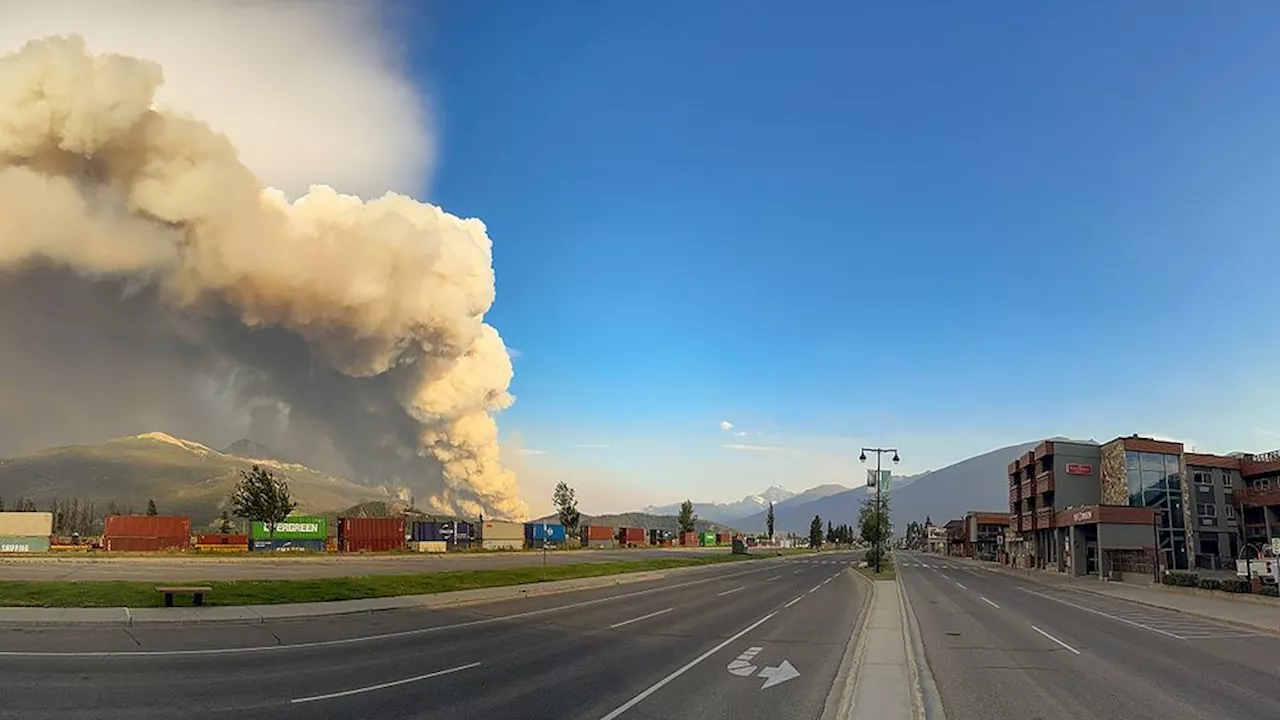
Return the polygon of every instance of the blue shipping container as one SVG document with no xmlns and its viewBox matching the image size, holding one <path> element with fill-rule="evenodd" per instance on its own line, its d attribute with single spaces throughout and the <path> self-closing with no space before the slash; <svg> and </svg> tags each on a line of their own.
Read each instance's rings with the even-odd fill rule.
<svg viewBox="0 0 1280 720">
<path fill-rule="evenodd" d="M 261 540 L 255 539 L 250 541 L 249 547 L 250 551 L 267 552 L 325 552 L 326 540 Z"/>
<path fill-rule="evenodd" d="M 444 527 L 443 531 L 446 536 L 445 540 L 464 541 L 468 541 L 475 538 L 475 534 L 474 523 L 459 521 L 457 522 L 449 522 L 443 523 Z"/>
<path fill-rule="evenodd" d="M 525 539 L 531 543 L 540 544 L 545 540 L 549 544 L 563 544 L 566 539 L 565 527 L 560 524 L 528 523 L 524 526 Z"/>
<path fill-rule="evenodd" d="M 442 532 L 441 523 L 436 521 L 415 521 L 412 525 L 410 530 L 411 540 L 419 542 L 426 541 L 444 541 L 446 539 Z"/>
</svg>

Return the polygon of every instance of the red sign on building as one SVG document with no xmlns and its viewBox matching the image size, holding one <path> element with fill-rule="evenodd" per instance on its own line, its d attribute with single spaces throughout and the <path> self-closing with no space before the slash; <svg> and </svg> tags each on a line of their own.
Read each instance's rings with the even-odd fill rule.
<svg viewBox="0 0 1280 720">
<path fill-rule="evenodd" d="M 1066 473 L 1072 475 L 1091 475 L 1093 471 L 1092 464 L 1068 463 L 1066 466 Z"/>
</svg>

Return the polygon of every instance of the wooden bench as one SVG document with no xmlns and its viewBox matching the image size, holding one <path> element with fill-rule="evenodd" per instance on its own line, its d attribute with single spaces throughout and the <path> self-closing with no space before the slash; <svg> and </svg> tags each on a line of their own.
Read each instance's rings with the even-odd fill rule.
<svg viewBox="0 0 1280 720">
<path fill-rule="evenodd" d="M 157 587 L 156 591 L 164 594 L 164 603 L 166 607 L 174 607 L 174 594 L 193 594 L 193 606 L 202 606 L 205 594 L 211 592 L 212 588 L 207 586 L 173 586 L 171 587 Z"/>
</svg>

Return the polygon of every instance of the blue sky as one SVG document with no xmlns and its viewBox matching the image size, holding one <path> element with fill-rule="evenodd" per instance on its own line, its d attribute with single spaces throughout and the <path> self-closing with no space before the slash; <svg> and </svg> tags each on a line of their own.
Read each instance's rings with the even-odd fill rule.
<svg viewBox="0 0 1280 720">
<path fill-rule="evenodd" d="M 511 2 L 434 3 L 403 11 L 407 60 L 434 109 L 441 156 L 426 196 L 455 214 L 481 217 L 494 240 L 499 302 L 488 317 L 518 354 L 513 390 L 519 402 L 500 418 L 503 435 L 535 510 L 555 478 L 572 479 L 589 513 L 681 499 L 731 499 L 776 483 L 797 490 L 822 482 L 857 482 L 861 443 L 899 444 L 905 473 L 936 468 L 998 446 L 1056 434 L 1103 439 L 1136 431 L 1188 439 L 1209 451 L 1279 447 L 1276 309 L 1280 302 L 1272 270 L 1280 256 L 1280 47 L 1274 41 L 1280 6 L 1259 2 L 1224 9 L 1205 3 L 989 3 L 705 2 Z"/>
</svg>

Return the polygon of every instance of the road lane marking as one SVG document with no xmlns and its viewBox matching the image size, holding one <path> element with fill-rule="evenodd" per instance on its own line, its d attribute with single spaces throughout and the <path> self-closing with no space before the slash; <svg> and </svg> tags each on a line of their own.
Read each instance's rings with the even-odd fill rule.
<svg viewBox="0 0 1280 720">
<path fill-rule="evenodd" d="M 670 607 L 665 609 L 644 615 L 624 621 L 610 625 L 610 629 L 615 629 L 629 624 L 661 615 L 671 611 L 675 608 Z"/>
<path fill-rule="evenodd" d="M 1054 642 L 1064 648 L 1077 655 L 1081 654 L 1079 651 L 1061 640 L 1048 633 L 1034 625 L 1029 626 L 1038 633 Z"/>
<path fill-rule="evenodd" d="M 816 591 L 820 589 L 821 585 L 821 583 L 818 585 L 816 585 L 807 592 L 811 593 Z"/>
<path fill-rule="evenodd" d="M 768 570 L 765 568 L 755 568 L 750 570 L 688 581 L 671 585 L 664 585 L 626 593 L 550 607 L 450 624 L 356 637 L 288 644 L 226 648 L 179 650 L 91 651 L 16 651 L 0 650 L 0 657 L 83 658 L 105 658 L 210 656 L 311 649 L 409 637 L 444 631 L 485 625 L 583 607 L 716 581 Z M 326 620 L 336 619 L 340 616 L 326 616 Z"/>
<path fill-rule="evenodd" d="M 951 578 L 945 573 L 940 573 L 941 577 L 942 577 L 945 579 L 950 580 Z"/>
<path fill-rule="evenodd" d="M 722 597 L 739 591 L 745 588 L 745 586 L 741 586 L 728 590 L 727 590 L 717 594 L 717 597 Z"/>
<path fill-rule="evenodd" d="M 805 569 L 804 568 L 800 569 L 794 570 L 792 574 L 798 574 L 804 571 Z"/>
<path fill-rule="evenodd" d="M 1080 605 L 1049 595 L 1040 593 L 1022 587 L 1018 587 L 1019 590 L 1081 610 L 1112 619 L 1128 624 L 1139 627 L 1176 639 L 1185 640 L 1186 638 L 1176 634 L 1122 617 L 1114 615 Z"/>
<path fill-rule="evenodd" d="M 827 579 L 823 580 L 821 584 L 824 585 L 830 582 L 834 578 L 832 577 L 828 577 Z"/>
<path fill-rule="evenodd" d="M 454 673 L 480 666 L 481 661 L 468 664 L 426 674 L 389 682 L 366 687 L 321 695 L 291 699 L 290 704 L 296 704 L 331 699 L 364 693 L 388 688 L 420 681 Z"/>
<path fill-rule="evenodd" d="M 980 599 L 998 610 L 1000 606 L 994 602 L 990 600 L 984 596 L 980 596 Z"/>
<path fill-rule="evenodd" d="M 803 595 L 795 598 L 784 605 L 784 608 L 788 608 L 800 601 L 803 597 Z"/>
<path fill-rule="evenodd" d="M 753 623 L 673 672 L 602 718 L 602 720 L 613 720 L 669 683 L 714 654 L 773 617 L 776 611 L 767 615 Z"/>
<path fill-rule="evenodd" d="M 967 591 L 967 587 L 961 583 L 957 582 L 958 581 L 953 581 L 956 585 L 962 589 L 966 589 Z"/>
<path fill-rule="evenodd" d="M 764 582 L 771 582 L 769 581 L 775 580 L 781 577 L 781 575 L 776 575 L 771 577 L 764 580 Z"/>
</svg>

